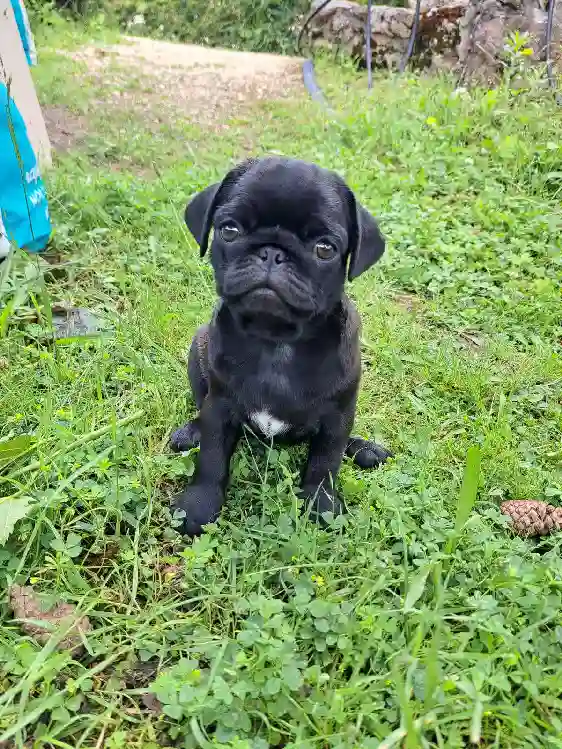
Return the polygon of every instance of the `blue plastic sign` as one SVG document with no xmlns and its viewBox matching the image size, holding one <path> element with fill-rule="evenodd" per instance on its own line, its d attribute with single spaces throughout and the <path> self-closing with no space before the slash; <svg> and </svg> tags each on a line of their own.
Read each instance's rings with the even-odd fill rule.
<svg viewBox="0 0 562 749">
<path fill-rule="evenodd" d="M 6 86 L 0 83 L 0 243 L 5 246 L 6 238 L 20 248 L 35 252 L 43 250 L 46 246 L 52 230 L 44 184 L 40 174 L 36 156 L 31 145 L 25 123 Z"/>
</svg>

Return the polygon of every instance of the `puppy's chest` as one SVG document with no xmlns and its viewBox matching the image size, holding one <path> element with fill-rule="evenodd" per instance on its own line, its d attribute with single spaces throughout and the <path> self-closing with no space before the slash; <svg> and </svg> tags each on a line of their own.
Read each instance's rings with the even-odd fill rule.
<svg viewBox="0 0 562 749">
<path fill-rule="evenodd" d="M 265 349 L 245 365 L 240 372 L 242 390 L 248 406 L 262 406 L 266 410 L 270 407 L 294 400 L 295 392 L 299 390 L 299 368 L 297 358 L 298 354 L 290 344 L 280 344 L 272 349 Z"/>
<path fill-rule="evenodd" d="M 242 348 L 238 350 L 232 349 L 226 352 L 220 366 L 222 373 L 229 382 L 230 387 L 243 396 L 245 400 L 258 403 L 268 396 L 281 396 L 292 392 L 299 377 L 297 355 L 293 347 L 287 344 L 279 344 L 278 346 L 249 351 Z"/>
<path fill-rule="evenodd" d="M 236 400 L 240 406 L 243 420 L 253 429 L 269 438 L 285 436 L 301 431 L 310 420 L 309 401 L 304 395 L 307 378 L 298 359 L 298 352 L 289 344 L 280 344 L 272 349 L 265 349 L 255 355 L 242 357 L 237 366 L 230 369 L 230 386 Z"/>
<path fill-rule="evenodd" d="M 291 424 L 275 417 L 270 411 L 264 409 L 259 411 L 253 411 L 247 414 L 247 423 L 263 435 L 269 439 L 286 435 L 294 429 Z"/>
</svg>

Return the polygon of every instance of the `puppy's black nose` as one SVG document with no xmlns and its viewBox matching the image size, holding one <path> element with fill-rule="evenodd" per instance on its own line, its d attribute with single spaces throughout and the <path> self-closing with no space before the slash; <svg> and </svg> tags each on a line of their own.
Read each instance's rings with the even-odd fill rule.
<svg viewBox="0 0 562 749">
<path fill-rule="evenodd" d="M 278 248 L 274 247 L 261 247 L 258 253 L 258 257 L 264 262 L 271 264 L 275 263 L 275 264 L 279 265 L 286 262 L 286 253 Z"/>
</svg>

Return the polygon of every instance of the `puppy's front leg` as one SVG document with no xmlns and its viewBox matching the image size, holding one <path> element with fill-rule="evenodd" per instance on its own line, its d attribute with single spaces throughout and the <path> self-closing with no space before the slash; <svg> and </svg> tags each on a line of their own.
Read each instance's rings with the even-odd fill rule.
<svg viewBox="0 0 562 749">
<path fill-rule="evenodd" d="M 221 398 L 208 395 L 203 404 L 199 416 L 201 435 L 199 457 L 193 483 L 174 499 L 173 506 L 186 512 L 183 524 L 184 533 L 191 536 L 199 535 L 206 524 L 216 521 L 224 501 L 225 492 L 228 480 L 230 460 L 238 438 L 240 425 L 233 421 L 227 402 Z"/>
<path fill-rule="evenodd" d="M 353 417 L 337 411 L 324 420 L 318 432 L 310 441 L 308 460 L 303 474 L 302 489 L 306 502 L 305 509 L 310 508 L 311 513 L 318 521 L 322 523 L 322 514 L 329 511 L 335 516 L 341 514 L 343 507 L 336 493 L 335 484 L 351 430 Z"/>
</svg>

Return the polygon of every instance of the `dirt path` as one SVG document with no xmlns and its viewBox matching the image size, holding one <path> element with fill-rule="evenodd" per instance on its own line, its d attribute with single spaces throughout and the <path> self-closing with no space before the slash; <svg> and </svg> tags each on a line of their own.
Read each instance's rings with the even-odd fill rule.
<svg viewBox="0 0 562 749">
<path fill-rule="evenodd" d="M 109 110 L 113 107 L 139 114 L 158 125 L 164 122 L 172 124 L 180 118 L 213 130 L 220 130 L 227 126 L 228 120 L 249 110 L 256 102 L 303 96 L 301 77 L 301 62 L 300 58 L 224 50 L 126 36 L 120 44 L 104 46 L 91 46 L 65 54 L 86 65 L 86 78 L 105 89 L 103 105 Z M 61 112 L 55 108 L 46 107 L 45 115 L 55 146 L 66 149 L 79 122 L 61 122 Z"/>
</svg>

